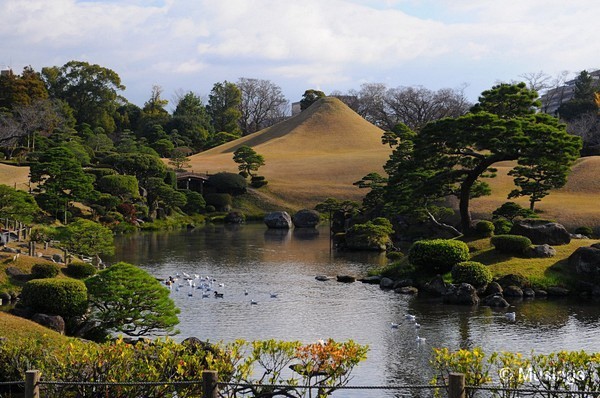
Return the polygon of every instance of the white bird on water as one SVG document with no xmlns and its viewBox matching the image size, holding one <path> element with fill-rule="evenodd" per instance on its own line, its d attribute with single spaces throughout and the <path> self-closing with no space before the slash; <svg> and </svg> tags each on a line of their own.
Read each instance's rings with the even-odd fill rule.
<svg viewBox="0 0 600 398">
<path fill-rule="evenodd" d="M 270 297 L 273 298 L 277 298 L 277 293 L 270 293 Z"/>
<path fill-rule="evenodd" d="M 416 317 L 415 315 L 407 314 L 405 316 L 406 320 L 407 319 L 414 322 L 415 320 L 416 322 Z"/>
<path fill-rule="evenodd" d="M 508 312 L 510 313 L 505 313 L 505 316 L 509 321 L 514 322 L 516 321 L 516 312 Z"/>
<path fill-rule="evenodd" d="M 256 305 L 259 303 L 253 299 L 252 298 L 250 304 L 252 305 Z"/>
<path fill-rule="evenodd" d="M 418 345 L 423 344 L 425 343 L 426 339 L 427 338 L 421 337 L 417 335 L 416 337 L 416 341 Z"/>
<path fill-rule="evenodd" d="M 391 328 L 396 329 L 400 328 L 399 327 L 399 324 L 397 323 L 391 322 Z"/>
</svg>

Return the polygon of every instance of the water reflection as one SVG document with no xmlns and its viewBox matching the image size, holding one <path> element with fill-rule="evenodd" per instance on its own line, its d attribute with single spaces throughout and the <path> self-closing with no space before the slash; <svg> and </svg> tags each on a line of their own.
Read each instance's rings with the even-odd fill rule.
<svg viewBox="0 0 600 398">
<path fill-rule="evenodd" d="M 512 351 L 546 353 L 560 349 L 597 351 L 600 346 L 599 307 L 595 301 L 539 299 L 514 302 L 509 310 L 445 305 L 437 298 L 405 296 L 360 283 L 344 284 L 333 281 L 317 282 L 315 275 L 364 275 L 372 268 L 386 264 L 385 256 L 379 253 L 351 252 L 330 252 L 327 228 L 307 232 L 300 230 L 267 230 L 264 225 L 217 225 L 190 231 L 148 233 L 118 238 L 115 260 L 123 260 L 139 265 L 161 279 L 182 272 L 210 275 L 225 285 L 217 289 L 225 294 L 223 299 L 203 298 L 199 293 L 190 298 L 185 291 L 171 293 L 181 310 L 178 340 L 192 335 L 202 339 L 230 341 L 239 338 L 250 340 L 271 338 L 309 342 L 328 337 L 341 341 L 351 339 L 370 346 L 369 358 L 356 371 L 352 385 L 427 384 L 432 375 L 428 365 L 432 347 L 469 348 L 480 346 L 487 352 L 505 350 Z M 417 329 L 403 317 L 406 313 L 414 314 L 421 325 L 418 334 L 426 339 L 426 344 L 416 345 Z M 370 397 L 393 397 L 395 391 L 374 391 Z M 508 311 L 517 313 L 516 323 L 508 322 L 503 314 Z M 360 392 L 343 391 L 343 397 L 363 397 Z M 390 322 L 400 323 L 397 329 L 390 328 Z M 250 305 L 250 299 L 258 300 L 259 305 Z M 278 292 L 276 300 L 270 297 L 271 292 Z"/>
</svg>

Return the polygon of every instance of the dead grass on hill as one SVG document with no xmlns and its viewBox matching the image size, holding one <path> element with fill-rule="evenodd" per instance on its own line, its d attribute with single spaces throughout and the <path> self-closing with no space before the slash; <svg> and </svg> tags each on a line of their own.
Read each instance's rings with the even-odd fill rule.
<svg viewBox="0 0 600 398">
<path fill-rule="evenodd" d="M 21 167 L 9 165 L 4 164 L 0 163 L 0 184 L 6 185 L 22 190 L 29 190 L 29 167 Z"/>
</svg>

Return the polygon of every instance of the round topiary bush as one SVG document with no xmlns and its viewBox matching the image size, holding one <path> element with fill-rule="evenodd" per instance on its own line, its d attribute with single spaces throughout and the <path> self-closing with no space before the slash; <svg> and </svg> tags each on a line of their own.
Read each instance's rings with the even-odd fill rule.
<svg viewBox="0 0 600 398">
<path fill-rule="evenodd" d="M 84 279 L 93 275 L 97 273 L 97 270 L 95 266 L 91 264 L 83 262 L 73 262 L 67 265 L 66 272 L 70 277 L 78 279 Z"/>
<path fill-rule="evenodd" d="M 495 228 L 494 224 L 492 222 L 485 220 L 481 220 L 477 222 L 475 226 L 475 230 L 477 234 L 478 235 L 482 237 L 490 237 L 494 234 Z"/>
<path fill-rule="evenodd" d="M 207 207 L 212 206 L 220 211 L 228 211 L 233 203 L 231 194 L 219 193 L 209 193 L 204 195 Z"/>
<path fill-rule="evenodd" d="M 210 186 L 214 188 L 217 193 L 224 193 L 234 195 L 238 195 L 242 194 L 246 192 L 248 183 L 244 177 L 238 174 L 234 173 L 225 172 L 221 172 L 210 176 L 209 181 Z M 206 198 L 207 202 L 208 204 L 208 198 Z"/>
<path fill-rule="evenodd" d="M 533 244 L 530 239 L 524 236 L 518 235 L 497 235 L 491 238 L 491 244 L 499 251 L 506 254 L 523 255 L 528 248 Z"/>
<path fill-rule="evenodd" d="M 32 279 L 37 279 L 52 278 L 58 275 L 59 271 L 59 266 L 53 263 L 39 263 L 33 265 L 31 269 L 31 275 Z"/>
<path fill-rule="evenodd" d="M 435 239 L 433 240 L 424 240 L 415 242 L 410 248 L 408 255 L 410 263 L 414 265 L 417 271 L 430 274 L 435 273 L 443 274 L 450 271 L 455 264 L 469 260 L 469 250 L 466 243 L 458 240 Z"/>
<path fill-rule="evenodd" d="M 456 264 L 452 269 L 451 274 L 454 283 L 467 283 L 477 287 L 483 286 L 491 282 L 493 278 L 491 271 L 482 263 L 474 261 L 467 261 Z"/>
<path fill-rule="evenodd" d="M 494 234 L 498 235 L 502 235 L 509 234 L 511 229 L 513 225 L 513 223 L 507 219 L 503 218 L 499 218 L 495 220 L 494 221 L 494 228 L 495 226 Z"/>
<path fill-rule="evenodd" d="M 392 252 L 387 252 L 386 255 L 387 259 L 393 262 L 401 259 L 405 256 L 404 255 L 402 252 L 396 251 L 390 251 Z"/>
<path fill-rule="evenodd" d="M 87 289 L 85 285 L 82 281 L 71 279 L 35 279 L 27 282 L 23 287 L 21 294 L 21 300 L 23 305 L 31 309 L 32 311 L 52 315 L 59 315 L 65 318 L 83 315 L 86 311 L 88 306 Z"/>
</svg>

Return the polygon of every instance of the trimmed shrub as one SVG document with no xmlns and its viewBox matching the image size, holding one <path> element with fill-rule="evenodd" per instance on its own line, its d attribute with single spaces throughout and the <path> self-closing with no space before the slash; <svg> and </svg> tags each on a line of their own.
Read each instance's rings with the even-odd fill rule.
<svg viewBox="0 0 600 398">
<path fill-rule="evenodd" d="M 73 262 L 69 264 L 66 269 L 66 272 L 70 277 L 78 279 L 84 279 L 93 275 L 97 273 L 97 270 L 95 266 L 91 264 L 83 262 Z"/>
<path fill-rule="evenodd" d="M 246 179 L 242 176 L 235 173 L 221 172 L 210 176 L 208 183 L 215 189 L 217 193 L 221 193 L 235 195 L 239 195 L 245 193 L 248 185 Z M 208 203 L 208 199 L 205 196 L 205 198 Z"/>
<path fill-rule="evenodd" d="M 481 220 L 477 222 L 475 226 L 475 230 L 479 236 L 486 237 L 490 237 L 494 234 L 495 228 L 494 224 L 492 222 L 485 220 Z"/>
<path fill-rule="evenodd" d="M 402 252 L 396 251 L 390 251 L 392 252 L 387 252 L 386 255 L 387 259 L 393 262 L 401 259 L 405 256 L 404 255 Z"/>
<path fill-rule="evenodd" d="M 575 230 L 575 234 L 580 234 L 588 237 L 592 237 L 594 234 L 593 228 L 584 226 L 583 227 L 579 227 Z"/>
<path fill-rule="evenodd" d="M 482 263 L 474 261 L 465 261 L 455 265 L 452 269 L 451 274 L 454 283 L 467 283 L 477 287 L 483 286 L 491 282 L 493 278 L 491 271 Z"/>
<path fill-rule="evenodd" d="M 529 209 L 525 208 L 518 204 L 514 202 L 506 202 L 500 206 L 500 207 L 493 211 L 492 216 L 494 220 L 502 217 L 507 219 L 512 222 L 513 222 L 515 218 L 538 218 L 537 214 L 533 211 Z"/>
<path fill-rule="evenodd" d="M 87 288 L 83 282 L 75 279 L 53 279 L 38 279 L 27 282 L 23 287 L 21 294 L 21 300 L 24 306 L 28 307 L 33 311 L 53 315 L 59 315 L 66 318 L 70 317 L 83 315 L 87 310 L 88 305 L 87 296 Z"/>
<path fill-rule="evenodd" d="M 494 226 L 495 228 L 494 233 L 497 235 L 502 235 L 509 234 L 511 229 L 513 225 L 513 223 L 507 219 L 503 218 L 499 218 L 495 220 L 494 221 Z"/>
<path fill-rule="evenodd" d="M 491 244 L 499 251 L 506 254 L 523 255 L 528 248 L 533 244 L 530 239 L 524 236 L 518 235 L 510 235 L 497 235 L 491 238 Z"/>
<path fill-rule="evenodd" d="M 53 263 L 39 263 L 33 265 L 31 269 L 31 275 L 32 279 L 36 279 L 53 278 L 58 275 L 59 271 L 59 266 Z"/>
<path fill-rule="evenodd" d="M 425 273 L 438 273 L 443 274 L 449 272 L 455 264 L 469 260 L 469 249 L 466 243 L 458 240 L 435 239 L 433 240 L 423 240 L 415 242 L 410 248 L 408 254 L 409 258 L 409 262 L 415 266 L 416 270 Z"/>
<path fill-rule="evenodd" d="M 222 193 L 208 193 L 204 195 L 204 197 L 207 205 L 213 206 L 217 209 L 221 211 L 228 211 L 232 204 L 232 197 L 230 194 Z"/>
</svg>

